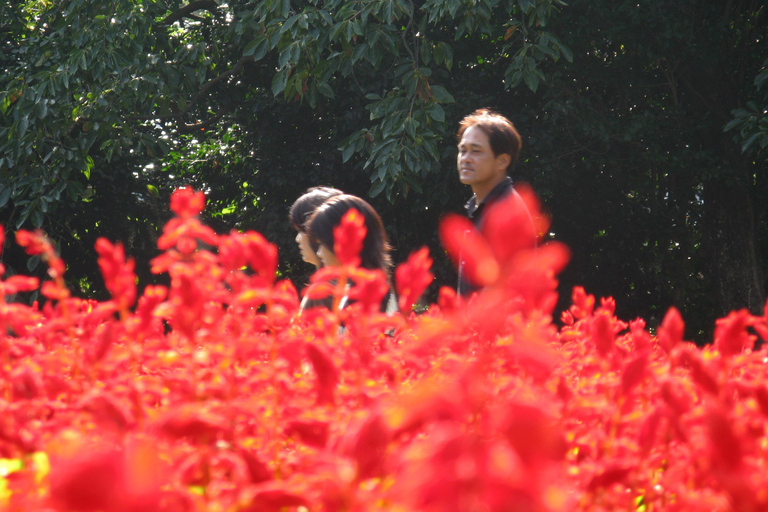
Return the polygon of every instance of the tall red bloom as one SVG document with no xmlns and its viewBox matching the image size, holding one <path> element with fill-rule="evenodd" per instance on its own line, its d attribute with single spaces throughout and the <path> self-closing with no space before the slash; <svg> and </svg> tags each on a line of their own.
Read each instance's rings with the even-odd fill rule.
<svg viewBox="0 0 768 512">
<path fill-rule="evenodd" d="M 65 269 L 65 265 L 62 259 L 58 255 L 53 245 L 43 231 L 38 229 L 34 231 L 20 230 L 16 232 L 16 240 L 19 245 L 23 247 L 28 254 L 33 256 L 38 255 L 49 265 L 49 275 L 55 279 L 63 276 Z"/>
<path fill-rule="evenodd" d="M 95 246 L 96 250 L 99 255 L 98 263 L 108 290 L 121 309 L 132 306 L 136 299 L 136 277 L 134 273 L 135 263 L 133 258 L 126 259 L 122 243 L 113 244 L 104 237 L 97 239 Z"/>
<path fill-rule="evenodd" d="M 205 206 L 205 194 L 201 191 L 195 192 L 189 185 L 175 190 L 171 196 L 170 207 L 173 212 L 178 216 L 185 219 L 199 215 L 203 210 Z"/>
<path fill-rule="evenodd" d="M 339 262 L 343 265 L 359 266 L 361 261 L 360 255 L 367 230 L 364 217 L 360 212 L 353 208 L 344 214 L 339 225 L 334 228 L 334 253 Z"/>
<path fill-rule="evenodd" d="M 499 265 L 487 240 L 473 225 L 468 219 L 454 214 L 449 214 L 441 221 L 439 229 L 441 239 L 445 248 L 455 264 L 459 265 L 463 264 L 462 271 L 467 280 L 477 286 L 485 286 L 493 283 L 498 279 L 500 272 Z"/>
<path fill-rule="evenodd" d="M 408 313 L 414 304 L 421 296 L 434 279 L 433 275 L 430 271 L 433 261 L 429 255 L 429 251 L 427 247 L 424 247 L 412 253 L 406 262 L 398 266 L 395 272 L 395 282 L 399 298 L 398 303 L 400 311 L 404 314 Z"/>
</svg>

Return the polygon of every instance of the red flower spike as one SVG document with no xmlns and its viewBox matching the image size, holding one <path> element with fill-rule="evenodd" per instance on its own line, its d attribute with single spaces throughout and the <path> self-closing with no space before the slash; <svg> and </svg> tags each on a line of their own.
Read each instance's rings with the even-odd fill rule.
<svg viewBox="0 0 768 512">
<path fill-rule="evenodd" d="M 545 231 L 548 227 L 548 222 L 536 224 L 533 217 L 544 219 L 539 210 L 539 203 L 535 196 L 530 189 L 526 188 L 521 192 L 527 196 L 527 200 L 523 199 L 521 193 L 513 193 L 501 200 L 491 205 L 485 219 L 482 229 L 483 234 L 490 245 L 496 259 L 502 266 L 512 258 L 518 251 L 535 247 L 541 228 Z"/>
<path fill-rule="evenodd" d="M 16 232 L 16 239 L 18 244 L 23 247 L 28 254 L 34 256 L 39 254 L 49 267 L 48 274 L 54 279 L 62 277 L 65 271 L 65 264 L 57 254 L 52 244 L 42 230 L 38 230 L 32 231 L 20 230 Z"/>
<path fill-rule="evenodd" d="M 742 460 L 742 452 L 741 448 L 742 444 L 733 429 L 725 412 L 718 409 L 711 409 L 706 416 L 706 424 L 709 435 L 710 447 L 711 447 L 713 460 L 718 470 L 726 473 L 735 471 L 740 467 Z"/>
<path fill-rule="evenodd" d="M 501 269 L 488 242 L 469 220 L 461 216 L 453 214 L 448 214 L 442 220 L 439 227 L 440 237 L 445 248 L 455 265 L 463 264 L 462 270 L 467 280 L 476 286 L 484 286 L 494 283 L 499 277 Z"/>
<path fill-rule="evenodd" d="M 669 354 L 676 345 L 683 341 L 684 331 L 684 322 L 678 310 L 674 308 L 670 308 L 664 318 L 658 332 L 658 338 L 660 346 Z"/>
<path fill-rule="evenodd" d="M 166 298 L 168 291 L 166 287 L 159 285 L 149 285 L 144 289 L 144 293 L 138 302 L 137 309 L 136 311 L 141 321 L 142 326 L 149 326 L 152 322 L 154 311 Z"/>
<path fill-rule="evenodd" d="M 45 281 L 41 289 L 41 294 L 45 297 L 52 300 L 64 300 L 70 296 L 69 290 L 62 286 L 57 283 L 50 281 Z"/>
<path fill-rule="evenodd" d="M 569 310 L 573 317 L 578 320 L 591 316 L 595 305 L 595 296 L 586 294 L 585 290 L 582 286 L 573 287 L 572 296 L 572 305 Z"/>
<path fill-rule="evenodd" d="M 39 287 L 39 279 L 35 277 L 32 277 L 17 275 L 10 277 L 0 284 L 0 288 L 3 295 L 12 295 L 21 292 L 33 291 Z"/>
<path fill-rule="evenodd" d="M 440 288 L 438 295 L 438 305 L 443 313 L 449 313 L 455 311 L 460 307 L 462 302 L 460 297 L 456 293 L 455 289 L 444 286 Z"/>
<path fill-rule="evenodd" d="M 82 512 L 93 512 L 118 510 L 120 497 L 116 490 L 123 486 L 125 477 L 121 453 L 116 451 L 93 451 L 89 450 L 80 456 L 58 464 L 52 468 L 51 477 L 51 499 L 64 510 L 74 510 Z"/>
<path fill-rule="evenodd" d="M 500 428 L 523 462 L 530 467 L 542 467 L 537 465 L 542 461 L 562 459 L 566 452 L 566 446 L 555 419 L 546 414 L 540 407 L 530 404 L 515 402 L 504 405 L 506 416 Z"/>
<path fill-rule="evenodd" d="M 646 370 L 648 362 L 648 353 L 642 353 L 630 361 L 624 368 L 622 375 L 622 391 L 624 395 L 628 395 L 633 388 L 639 384 L 646 375 Z"/>
<path fill-rule="evenodd" d="M 273 244 L 269 243 L 262 235 L 254 231 L 250 231 L 245 234 L 248 240 L 247 251 L 247 261 L 252 270 L 267 281 L 271 285 L 275 280 L 278 261 L 278 254 L 277 247 Z"/>
<path fill-rule="evenodd" d="M 384 461 L 391 434 L 380 413 L 372 413 L 357 425 L 351 428 L 350 432 L 340 441 L 339 450 L 345 455 L 357 461 L 358 470 L 357 475 L 360 481 L 382 475 Z"/>
<path fill-rule="evenodd" d="M 748 310 L 742 308 L 741 310 L 732 312 L 725 318 L 718 319 L 716 322 L 714 346 L 725 356 L 732 356 L 740 353 L 746 348 L 753 348 L 756 337 L 747 332 L 747 328 L 752 322 L 752 318 Z"/>
<path fill-rule="evenodd" d="M 288 423 L 284 433 L 288 436 L 296 438 L 305 444 L 319 448 L 324 448 L 327 444 L 330 432 L 330 426 L 328 422 L 316 420 L 296 420 Z"/>
<path fill-rule="evenodd" d="M 384 297 L 389 289 L 386 280 L 386 275 L 380 269 L 370 270 L 360 268 L 355 270 L 352 279 L 354 283 L 349 292 L 349 299 L 354 302 L 359 303 L 362 307 L 364 312 L 369 315 L 378 310 Z"/>
<path fill-rule="evenodd" d="M 137 293 L 136 288 L 135 263 L 133 258 L 126 259 L 122 243 L 113 244 L 105 238 L 100 238 L 96 240 L 95 249 L 99 255 L 98 263 L 107 288 L 114 300 L 118 302 L 121 308 L 131 307 L 135 303 Z"/>
<path fill-rule="evenodd" d="M 364 216 L 357 210 L 353 208 L 344 214 L 339 225 L 334 228 L 334 253 L 336 257 L 341 265 L 348 265 L 356 267 L 360 265 L 361 260 L 359 255 L 362 249 L 367 230 Z"/>
<path fill-rule="evenodd" d="M 598 352 L 603 356 L 609 353 L 615 346 L 615 337 L 609 314 L 605 312 L 601 312 L 594 317 L 592 324 L 592 337 L 596 345 Z"/>
<path fill-rule="evenodd" d="M 171 210 L 178 216 L 185 219 L 197 216 L 202 212 L 205 206 L 205 196 L 203 192 L 196 192 L 189 186 L 185 186 L 174 191 L 171 196 L 170 203 Z"/>
<path fill-rule="evenodd" d="M 433 261 L 429 255 L 429 251 L 427 247 L 423 247 L 409 255 L 408 260 L 397 268 L 395 272 L 395 282 L 398 295 L 398 304 L 400 311 L 404 314 L 410 311 L 414 304 L 421 296 L 434 279 L 433 275 L 430 271 Z"/>
<path fill-rule="evenodd" d="M 649 333 L 645 329 L 645 322 L 640 318 L 630 322 L 630 337 L 634 343 L 635 351 L 642 352 L 651 348 L 652 339 Z"/>
<path fill-rule="evenodd" d="M 690 368 L 692 380 L 703 390 L 710 393 L 714 396 L 718 396 L 720 388 L 716 378 L 710 372 L 701 356 L 699 349 L 692 347 L 683 347 L 677 354 L 677 358 L 678 362 Z"/>
<path fill-rule="evenodd" d="M 317 404 L 334 404 L 334 395 L 336 386 L 339 380 L 335 366 L 329 356 L 324 353 L 321 349 L 312 344 L 307 344 L 306 347 L 307 354 L 314 368 L 317 378 Z"/>
<path fill-rule="evenodd" d="M 232 424 L 228 419 L 219 414 L 206 410 L 199 406 L 192 404 L 180 407 L 166 413 L 155 426 L 159 432 L 171 438 L 186 438 L 204 445 L 217 439 L 229 437 L 232 429 Z"/>
<path fill-rule="evenodd" d="M 50 491 L 51 500 L 62 510 L 69 510 L 81 512 L 159 512 L 161 500 L 162 471 L 155 446 L 147 442 L 138 442 L 130 440 L 124 450 L 84 447 L 74 457 L 57 461 L 52 465 L 50 478 L 51 482 Z"/>
</svg>

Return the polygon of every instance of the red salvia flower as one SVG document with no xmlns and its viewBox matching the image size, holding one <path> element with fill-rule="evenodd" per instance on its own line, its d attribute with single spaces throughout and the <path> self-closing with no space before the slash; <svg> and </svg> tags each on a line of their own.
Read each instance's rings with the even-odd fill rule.
<svg viewBox="0 0 768 512">
<path fill-rule="evenodd" d="M 714 345 L 724 356 L 731 356 L 739 353 L 746 348 L 752 348 L 754 344 L 756 337 L 747 332 L 747 328 L 752 322 L 752 318 L 748 310 L 744 309 L 731 312 L 726 318 L 718 319 L 716 322 Z"/>
<path fill-rule="evenodd" d="M 434 279 L 434 275 L 430 271 L 433 261 L 429 255 L 429 251 L 427 247 L 423 247 L 417 251 L 410 254 L 406 262 L 398 266 L 395 272 L 395 282 L 398 295 L 398 304 L 400 311 L 404 314 L 410 311 L 412 307 L 421 296 Z"/>
<path fill-rule="evenodd" d="M 16 232 L 16 239 L 18 244 L 23 247 L 28 254 L 33 256 L 39 254 L 49 267 L 49 274 L 53 279 L 61 278 L 65 271 L 65 265 L 62 259 L 58 255 L 52 244 L 42 231 L 38 229 L 34 231 L 20 230 Z"/>
<path fill-rule="evenodd" d="M 359 255 L 362 249 L 367 230 L 364 216 L 357 210 L 353 208 L 344 214 L 339 225 L 334 228 L 334 253 L 340 264 L 356 267 L 360 265 L 361 260 Z"/>
<path fill-rule="evenodd" d="M 136 299 L 136 277 L 134 273 L 135 263 L 133 258 L 126 259 L 122 243 L 113 244 L 104 237 L 97 239 L 95 246 L 96 250 L 99 255 L 98 263 L 108 291 L 109 291 L 121 310 L 133 306 Z"/>
<path fill-rule="evenodd" d="M 444 217 L 439 226 L 440 238 L 446 250 L 456 266 L 463 263 L 462 270 L 467 280 L 477 286 L 485 286 L 494 283 L 500 275 L 500 268 L 491 248 L 484 236 L 478 231 L 468 219 L 459 215 L 449 214 Z"/>
<path fill-rule="evenodd" d="M 351 287 L 348 291 L 350 301 L 360 304 L 363 310 L 366 314 L 370 314 L 378 310 L 381 303 L 389 288 L 386 281 L 386 277 L 383 271 L 379 269 L 370 270 L 358 268 L 350 275 L 352 283 Z"/>
<path fill-rule="evenodd" d="M 533 248 L 543 233 L 548 229 L 549 220 L 540 213 L 540 203 L 530 188 L 526 186 L 518 186 L 515 193 L 509 195 L 500 201 L 492 204 L 484 218 L 482 232 L 491 246 L 496 259 L 503 264 L 511 259 L 513 255 L 521 250 Z"/>
<path fill-rule="evenodd" d="M 684 323 L 678 310 L 671 307 L 665 316 L 659 329 L 658 337 L 659 343 L 667 352 L 671 352 L 677 345 L 683 341 L 684 331 Z"/>
<path fill-rule="evenodd" d="M 204 193 L 200 191 L 196 192 L 189 186 L 185 186 L 174 191 L 171 196 L 170 205 L 171 210 L 179 217 L 186 219 L 199 215 L 203 210 L 205 206 L 205 197 Z"/>
<path fill-rule="evenodd" d="M 306 344 L 307 355 L 315 371 L 317 378 L 317 404 L 332 404 L 336 401 L 334 397 L 336 388 L 339 378 L 334 363 L 326 353 L 313 344 Z"/>
</svg>

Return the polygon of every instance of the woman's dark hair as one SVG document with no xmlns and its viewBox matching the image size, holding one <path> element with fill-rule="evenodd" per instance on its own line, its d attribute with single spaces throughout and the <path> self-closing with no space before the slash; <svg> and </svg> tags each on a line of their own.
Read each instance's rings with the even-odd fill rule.
<svg viewBox="0 0 768 512">
<path fill-rule="evenodd" d="M 319 207 L 315 211 L 306 224 L 308 234 L 312 243 L 325 245 L 328 249 L 333 250 L 334 246 L 334 228 L 340 224 L 342 218 L 349 210 L 354 208 L 363 215 L 367 230 L 360 255 L 362 268 L 371 269 L 380 269 L 388 273 L 392 263 L 389 255 L 390 247 L 381 219 L 375 210 L 364 200 L 356 196 L 344 194 L 329 199 Z"/>
<path fill-rule="evenodd" d="M 329 187 L 320 186 L 310 188 L 294 202 L 289 211 L 289 220 L 293 227 L 298 231 L 306 231 L 305 225 L 316 209 L 331 197 L 338 196 L 343 194 L 340 190 Z"/>
<path fill-rule="evenodd" d="M 489 109 L 483 108 L 475 111 L 461 120 L 457 136 L 460 142 L 464 133 L 469 128 L 475 126 L 483 132 L 488 137 L 490 145 L 495 157 L 497 157 L 502 154 L 510 154 L 510 161 L 506 169 L 507 175 L 511 172 L 518 159 L 522 144 L 520 136 L 512 123 L 505 117 Z"/>
</svg>

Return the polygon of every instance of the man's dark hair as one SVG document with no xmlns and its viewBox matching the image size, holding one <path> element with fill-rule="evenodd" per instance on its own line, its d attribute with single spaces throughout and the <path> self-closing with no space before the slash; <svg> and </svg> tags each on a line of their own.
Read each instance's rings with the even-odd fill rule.
<svg viewBox="0 0 768 512">
<path fill-rule="evenodd" d="M 306 225 L 310 240 L 314 244 L 321 244 L 330 250 L 334 251 L 334 236 L 333 231 L 336 226 L 340 225 L 342 217 L 350 210 L 354 208 L 363 215 L 366 228 L 366 233 L 360 255 L 362 268 L 371 269 L 381 269 L 387 274 L 391 265 L 391 260 L 389 254 L 390 248 L 381 219 L 375 210 L 364 200 L 356 196 L 345 194 L 330 198 L 315 210 Z"/>
<path fill-rule="evenodd" d="M 330 198 L 336 196 L 344 194 L 340 190 L 329 187 L 319 186 L 310 188 L 294 202 L 289 211 L 289 219 L 292 226 L 298 231 L 306 232 L 305 224 L 317 208 Z"/>
<path fill-rule="evenodd" d="M 482 108 L 463 118 L 459 125 L 457 136 L 460 141 L 465 131 L 469 128 L 475 126 L 487 135 L 492 151 L 496 157 L 502 154 L 510 154 L 510 161 L 506 169 L 507 175 L 511 172 L 518 159 L 522 143 L 520 136 L 512 123 L 505 117 L 486 108 Z"/>
</svg>

